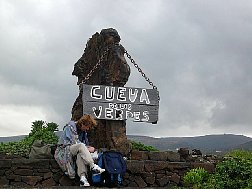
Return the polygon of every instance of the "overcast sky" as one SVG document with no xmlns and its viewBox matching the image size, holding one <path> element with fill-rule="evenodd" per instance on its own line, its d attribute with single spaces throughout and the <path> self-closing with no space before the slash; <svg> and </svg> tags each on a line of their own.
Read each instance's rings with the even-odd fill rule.
<svg viewBox="0 0 252 189">
<path fill-rule="evenodd" d="M 121 37 L 121 43 L 158 88 L 161 97 L 159 113 L 159 120 L 157 125 L 127 121 L 127 134 L 146 135 L 156 137 L 183 136 L 192 136 L 229 133 L 252 136 L 252 19 L 252 1 L 248 0 L 213 0 L 209 1 L 195 0 L 180 1 L 152 0 L 91 0 L 0 0 L 0 132 L 0 136 L 9 136 L 26 134 L 30 132 L 32 121 L 41 120 L 58 123 L 61 128 L 71 117 L 71 108 L 78 94 L 77 78 L 71 75 L 74 64 L 81 56 L 87 41 L 94 33 L 110 27 L 116 28 Z M 151 88 L 131 64 L 131 76 L 126 86 L 130 87 Z"/>
</svg>

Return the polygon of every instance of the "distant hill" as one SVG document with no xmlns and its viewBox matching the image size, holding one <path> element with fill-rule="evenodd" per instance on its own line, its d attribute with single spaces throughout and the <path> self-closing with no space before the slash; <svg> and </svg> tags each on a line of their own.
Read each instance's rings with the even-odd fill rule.
<svg viewBox="0 0 252 189">
<path fill-rule="evenodd" d="M 216 151 L 220 151 L 225 152 L 234 149 L 241 149 L 252 150 L 252 138 L 246 136 L 240 135 L 224 134 L 222 135 L 209 135 L 193 137 L 172 137 L 156 138 L 147 136 L 131 135 L 127 135 L 129 140 L 137 141 L 147 145 L 153 146 L 161 151 L 168 151 L 166 150 L 176 151 L 180 148 L 199 149 L 204 153 L 215 153 Z M 26 135 L 19 135 L 21 136 L 0 137 L 0 142 L 4 142 L 19 141 L 23 139 Z M 59 136 L 61 135 L 62 131 L 55 132 Z"/>
<path fill-rule="evenodd" d="M 5 142 L 10 142 L 19 141 L 26 137 L 28 135 L 18 135 L 20 136 L 16 136 L 4 137 L 0 137 L 0 142 L 7 143 Z"/>
<path fill-rule="evenodd" d="M 18 135 L 20 136 L 16 136 L 4 137 L 0 137 L 0 142 L 7 143 L 5 142 L 10 142 L 19 141 L 25 138 L 27 135 Z M 58 136 L 60 136 L 62 132 L 63 131 L 57 131 L 56 134 Z"/>
<path fill-rule="evenodd" d="M 233 149 L 242 149 L 252 151 L 252 141 L 248 141 L 250 142 L 247 142 L 243 144 L 237 146 Z"/>
<path fill-rule="evenodd" d="M 227 151 L 236 148 L 240 145 L 250 142 L 252 143 L 252 138 L 241 135 L 223 134 L 225 135 L 209 135 L 193 137 L 175 137 L 159 138 L 155 138 L 146 136 L 142 136 L 128 135 L 128 139 L 140 142 L 146 145 L 149 145 L 154 147 L 162 151 L 170 150 L 175 151 L 179 148 L 184 147 L 186 147 L 190 149 L 200 149 L 202 152 L 207 153 L 212 153 L 218 151 Z"/>
</svg>

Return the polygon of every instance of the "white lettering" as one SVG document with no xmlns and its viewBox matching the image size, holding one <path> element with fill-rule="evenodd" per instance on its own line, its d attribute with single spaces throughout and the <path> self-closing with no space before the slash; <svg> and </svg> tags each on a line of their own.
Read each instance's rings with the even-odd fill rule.
<svg viewBox="0 0 252 189">
<path fill-rule="evenodd" d="M 101 88 L 99 87 L 101 86 L 92 86 L 90 94 L 91 97 L 97 99 L 101 99 L 102 97 L 102 95 L 96 94 L 95 91 Z"/>
<path fill-rule="evenodd" d="M 97 107 L 93 107 L 92 109 L 94 113 L 97 118 L 100 118 L 102 110 L 102 106 L 99 106 L 99 110 L 97 109 L 95 108 Z"/>
<path fill-rule="evenodd" d="M 122 95 L 125 95 L 126 88 L 122 87 L 118 87 L 118 89 L 117 100 L 122 101 L 126 101 L 126 97 Z"/>
<path fill-rule="evenodd" d="M 140 112 L 135 112 L 133 113 L 134 115 L 134 121 L 140 121 Z"/>
<path fill-rule="evenodd" d="M 146 123 L 149 119 L 149 115 L 148 117 L 149 111 L 144 111 L 143 113 L 143 117 L 145 117 L 141 120 L 144 122 L 146 121 Z"/>
<path fill-rule="evenodd" d="M 115 87 L 107 87 L 109 86 L 105 87 L 105 100 L 112 101 L 114 98 L 115 91 Z"/>
<path fill-rule="evenodd" d="M 128 104 L 128 110 L 131 110 L 132 106 L 132 104 Z"/>
<path fill-rule="evenodd" d="M 135 101 L 137 97 L 138 91 L 139 90 L 135 89 L 133 94 L 133 89 L 131 88 L 129 88 L 129 99 L 131 102 L 135 102 Z M 132 97 L 133 97 L 133 98 L 132 99 Z"/>
<path fill-rule="evenodd" d="M 113 109 L 107 108 L 105 108 L 105 118 L 112 119 L 113 119 L 112 113 L 113 111 Z"/>
<path fill-rule="evenodd" d="M 132 104 L 122 104 L 112 103 L 108 103 L 108 107 L 111 109 L 122 110 L 126 109 L 124 110 L 131 110 L 132 106 Z"/>
<path fill-rule="evenodd" d="M 128 111 L 126 111 L 126 119 L 131 118 L 133 118 L 133 116 L 132 112 Z"/>
<path fill-rule="evenodd" d="M 113 109 L 115 105 L 114 103 L 109 103 L 109 108 Z"/>
<path fill-rule="evenodd" d="M 83 104 L 88 103 L 87 107 L 83 106 L 83 113 L 90 113 L 97 119 L 120 120 L 131 119 L 137 122 L 152 122 L 157 116 L 155 111 L 158 107 L 158 104 L 154 106 L 150 106 L 151 102 L 149 101 L 154 101 L 155 96 L 149 93 L 149 89 L 138 88 L 120 87 L 112 86 L 94 85 L 89 86 L 83 89 Z M 152 111 L 154 114 L 156 115 L 152 115 Z M 89 90 L 87 92 L 86 88 Z"/>
<path fill-rule="evenodd" d="M 116 110 L 116 119 L 118 120 L 122 120 L 123 119 L 122 114 L 123 116 L 123 111 L 121 110 Z"/>
<path fill-rule="evenodd" d="M 142 90 L 140 98 L 140 102 L 146 101 L 146 104 L 150 104 L 150 103 L 146 89 L 142 89 Z"/>
</svg>

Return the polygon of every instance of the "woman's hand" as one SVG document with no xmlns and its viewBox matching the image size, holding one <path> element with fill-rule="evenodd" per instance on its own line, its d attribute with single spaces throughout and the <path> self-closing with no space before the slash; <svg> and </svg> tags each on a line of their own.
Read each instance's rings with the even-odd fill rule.
<svg viewBox="0 0 252 189">
<path fill-rule="evenodd" d="M 95 148 L 91 146 L 87 146 L 88 149 L 90 153 L 94 153 L 95 152 Z"/>
</svg>

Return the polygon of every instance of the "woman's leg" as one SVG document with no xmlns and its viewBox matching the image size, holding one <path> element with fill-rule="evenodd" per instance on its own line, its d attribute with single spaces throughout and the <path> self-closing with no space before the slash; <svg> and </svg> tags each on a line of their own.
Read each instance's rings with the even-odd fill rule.
<svg viewBox="0 0 252 189">
<path fill-rule="evenodd" d="M 76 162 L 77 166 L 77 172 L 80 177 L 86 175 L 87 173 L 87 165 L 91 167 L 95 166 L 94 165 L 94 162 L 92 158 L 90 153 L 87 148 L 83 143 L 78 143 L 80 144 L 74 144 L 70 146 L 70 153 L 75 156 L 76 154 L 77 158 Z"/>
<path fill-rule="evenodd" d="M 76 165 L 77 163 L 77 173 L 81 179 L 81 176 L 87 176 L 87 171 L 88 173 L 87 166 L 84 162 L 80 155 L 81 154 L 77 154 Z"/>
</svg>

